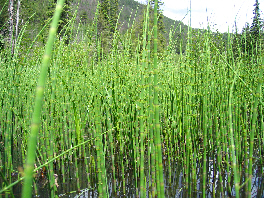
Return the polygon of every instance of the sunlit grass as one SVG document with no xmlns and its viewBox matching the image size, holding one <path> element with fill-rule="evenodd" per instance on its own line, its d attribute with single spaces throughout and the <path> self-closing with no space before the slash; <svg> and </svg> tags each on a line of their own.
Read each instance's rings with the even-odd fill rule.
<svg viewBox="0 0 264 198">
<path fill-rule="evenodd" d="M 54 169 L 59 169 L 64 182 L 69 170 L 68 162 L 75 165 L 76 191 L 81 191 L 83 175 L 80 174 L 79 159 L 83 159 L 86 172 L 85 179 L 86 188 L 98 192 L 100 197 L 111 197 L 127 193 L 127 170 L 132 168 L 136 195 L 166 197 L 172 196 L 168 188 L 173 187 L 174 165 L 181 165 L 184 178 L 184 196 L 196 196 L 197 192 L 203 192 L 203 197 L 212 196 L 234 196 L 233 187 L 236 197 L 245 193 L 251 196 L 251 183 L 253 164 L 261 160 L 263 152 L 264 129 L 262 100 L 262 56 L 256 57 L 253 62 L 246 61 L 242 56 L 234 58 L 230 47 L 223 51 L 224 41 L 215 42 L 210 31 L 203 34 L 192 32 L 193 36 L 185 53 L 177 54 L 172 45 L 168 47 L 162 56 L 152 52 L 147 38 L 152 32 L 146 19 L 143 37 L 138 40 L 143 43 L 143 50 L 131 51 L 131 33 L 127 32 L 123 41 L 119 42 L 118 32 L 114 36 L 112 48 L 108 53 L 104 53 L 94 38 L 87 36 L 84 40 L 66 45 L 62 40 L 56 39 L 48 70 L 43 99 L 43 107 L 40 113 L 40 124 L 33 163 L 40 170 L 35 175 L 34 184 L 38 183 L 37 179 L 41 168 L 46 167 L 49 180 L 49 187 L 52 198 L 59 194 Z M 27 168 L 25 163 L 29 156 L 27 152 L 30 143 L 31 119 L 33 115 L 35 92 L 40 71 L 41 60 L 44 50 L 39 47 L 33 47 L 27 56 L 19 55 L 14 59 L 1 57 L 0 94 L 0 102 L 2 109 L 0 113 L 0 144 L 1 168 L 1 193 L 12 194 L 12 176 L 16 171 L 20 171 L 18 179 L 24 176 L 21 167 Z M 95 35 L 94 29 L 90 28 L 86 34 Z M 109 181 L 113 180 L 113 185 L 109 187 Z M 116 181 L 121 176 L 121 184 Z M 34 188 L 34 193 L 37 194 L 38 188 Z M 211 179 L 211 174 L 218 176 Z M 168 182 L 162 185 L 162 180 Z M 233 39 L 229 38 L 228 45 Z M 209 185 L 213 188 L 211 193 Z"/>
</svg>

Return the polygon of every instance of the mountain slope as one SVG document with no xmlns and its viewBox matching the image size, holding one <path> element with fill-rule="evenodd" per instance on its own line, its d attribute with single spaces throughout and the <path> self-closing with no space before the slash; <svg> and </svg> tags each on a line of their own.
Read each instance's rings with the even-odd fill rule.
<svg viewBox="0 0 264 198">
<path fill-rule="evenodd" d="M 119 12 L 120 10 L 119 24 L 121 24 L 121 30 L 125 30 L 130 26 L 131 26 L 134 20 L 138 20 L 139 16 L 142 15 L 143 12 L 145 8 L 145 5 L 133 0 L 119 0 Z M 92 22 L 95 15 L 96 8 L 97 4 L 97 0 L 80 0 L 78 13 L 79 13 L 79 17 L 85 16 L 87 22 Z M 178 32 L 180 31 L 179 25 L 181 25 L 181 28 L 182 32 L 186 33 L 188 26 L 184 24 L 180 21 L 176 21 L 165 16 L 164 15 L 164 20 L 165 29 L 167 33 L 165 36 L 168 40 L 168 36 L 171 28 L 174 29 L 179 28 L 175 31 Z M 75 3 L 77 6 L 77 1 Z"/>
</svg>

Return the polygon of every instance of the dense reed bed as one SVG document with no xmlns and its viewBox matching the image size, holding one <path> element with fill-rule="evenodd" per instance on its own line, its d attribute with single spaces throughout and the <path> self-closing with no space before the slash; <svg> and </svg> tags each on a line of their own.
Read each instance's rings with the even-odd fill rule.
<svg viewBox="0 0 264 198">
<path fill-rule="evenodd" d="M 259 54 L 246 60 L 242 52 L 236 58 L 229 46 L 233 41 L 231 35 L 226 46 L 223 42 L 215 43 L 210 31 L 199 35 L 189 30 L 190 37 L 188 47 L 185 53 L 177 54 L 174 49 L 172 39 L 164 54 L 158 54 L 150 49 L 150 42 L 148 35 L 152 35 L 152 27 L 148 27 L 148 14 L 146 14 L 144 33 L 135 50 L 131 48 L 131 35 L 129 31 L 123 36 L 117 31 L 113 34 L 112 49 L 106 54 L 100 47 L 100 38 L 95 40 L 94 28 L 88 29 L 81 41 L 79 37 L 83 31 L 71 36 L 73 41 L 67 46 L 61 38 L 55 41 L 45 84 L 43 103 L 40 118 L 40 127 L 37 138 L 33 189 L 33 195 L 40 195 L 41 185 L 47 187 L 46 197 L 55 197 L 73 193 L 80 196 L 105 197 L 127 196 L 132 197 L 201 197 L 259 196 L 263 195 L 263 154 L 264 132 L 262 84 L 263 55 Z M 16 187 L 23 181 L 25 164 L 27 157 L 36 90 L 44 48 L 35 46 L 26 54 L 17 45 L 17 53 L 13 57 L 1 54 L 0 97 L 1 109 L 0 113 L 1 197 L 17 197 L 13 194 L 22 191 Z M 62 192 L 61 187 L 70 183 L 69 178 L 74 179 L 74 187 Z"/>
</svg>

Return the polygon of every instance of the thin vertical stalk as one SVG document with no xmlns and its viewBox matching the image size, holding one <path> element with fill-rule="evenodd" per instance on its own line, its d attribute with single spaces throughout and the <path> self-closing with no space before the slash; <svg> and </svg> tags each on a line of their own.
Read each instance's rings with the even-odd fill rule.
<svg viewBox="0 0 264 198">
<path fill-rule="evenodd" d="M 157 192 L 155 182 L 156 178 L 155 171 L 155 147 L 153 138 L 154 134 L 154 117 L 153 98 L 153 92 L 152 88 L 153 84 L 152 79 L 152 68 L 151 64 L 148 64 L 149 75 L 148 79 L 149 87 L 149 120 L 148 118 L 149 124 L 150 142 L 150 148 L 149 148 L 151 160 L 150 165 L 151 163 L 151 193 L 152 197 L 155 197 Z M 149 29 L 149 25 L 148 28 L 148 62 L 150 59 L 150 39 L 151 35 Z"/>
<path fill-rule="evenodd" d="M 237 172 L 237 163 L 235 149 L 234 137 L 233 128 L 232 110 L 232 100 L 233 90 L 237 76 L 237 74 L 236 73 L 230 90 L 229 102 L 229 106 L 228 110 L 229 114 L 229 120 L 230 136 L 230 140 L 231 146 L 230 144 L 231 150 L 230 148 L 230 153 L 232 156 L 232 164 L 234 175 L 235 182 L 235 186 L 236 198 L 239 198 L 239 176 Z M 238 156 L 238 153 L 237 154 Z"/>
<path fill-rule="evenodd" d="M 253 114 L 252 125 L 252 129 L 250 135 L 249 153 L 249 163 L 248 167 L 249 175 L 248 191 L 249 192 L 248 195 L 249 198 L 251 197 L 251 188 L 252 170 L 252 164 L 253 152 L 254 140 L 256 128 L 257 114 L 257 109 L 260 97 L 261 88 L 262 84 L 263 67 L 263 63 L 261 66 L 262 67 L 260 73 L 259 72 L 258 85 L 256 91 L 254 103 L 253 108 Z M 262 62 L 264 63 L 264 58 Z"/>
<path fill-rule="evenodd" d="M 203 198 L 207 197 L 206 196 L 206 187 L 207 169 L 207 152 L 208 142 L 207 138 L 208 136 L 207 132 L 208 128 L 208 117 L 207 113 L 208 109 L 208 98 L 206 94 L 203 97 L 202 113 L 203 119 L 202 127 L 203 129 L 203 186 Z M 206 72 L 205 77 L 205 93 L 208 93 L 208 84 L 210 60 L 210 55 L 209 42 L 207 37 L 206 40 L 206 46 L 207 58 L 205 67 Z M 210 36 L 208 35 L 207 35 L 208 37 Z M 209 34 L 208 32 L 207 34 Z"/>
<path fill-rule="evenodd" d="M 160 197 L 165 197 L 164 190 L 163 171 L 161 144 L 160 126 L 159 115 L 159 111 L 158 92 L 158 68 L 157 64 L 158 60 L 157 53 L 158 38 L 157 29 L 157 16 L 158 0 L 155 0 L 154 13 L 154 63 L 153 67 L 154 83 L 154 105 L 153 103 L 154 111 L 154 125 L 156 149 L 158 156 L 156 165 L 157 163 L 157 168 L 156 173 L 157 177 L 158 195 Z"/>
<path fill-rule="evenodd" d="M 50 28 L 49 35 L 45 51 L 42 62 L 42 65 L 38 82 L 36 93 L 34 112 L 32 118 L 31 132 L 28 144 L 27 161 L 25 167 L 25 182 L 23 188 L 22 194 L 22 198 L 26 198 L 31 197 L 32 188 L 31 185 L 32 185 L 33 173 L 35 158 L 35 154 L 37 139 L 38 132 L 40 127 L 40 118 L 41 114 L 42 104 L 44 93 L 44 88 L 46 81 L 47 74 L 48 68 L 50 62 L 53 45 L 55 38 L 57 30 L 58 22 L 60 18 L 60 14 L 61 14 L 64 2 L 64 0 L 59 0 L 57 4 L 52 23 Z"/>
<path fill-rule="evenodd" d="M 98 185 L 99 197 L 102 198 L 106 198 L 108 194 L 107 189 L 106 183 L 105 166 L 105 159 L 104 161 L 105 155 L 103 149 L 102 135 L 101 118 L 101 113 L 100 109 L 101 105 L 100 100 L 100 96 L 95 96 L 95 140 L 97 156 L 98 180 Z"/>
<path fill-rule="evenodd" d="M 147 51 L 146 47 L 147 33 L 148 28 L 149 10 L 149 6 L 150 4 L 148 3 L 147 9 L 145 17 L 144 25 L 143 40 L 143 52 L 142 57 L 143 61 L 141 70 L 140 75 L 141 73 L 140 79 L 141 77 L 140 84 L 141 88 L 140 95 L 140 111 L 139 115 L 140 127 L 140 194 L 142 197 L 146 197 L 145 179 L 144 170 L 144 152 L 145 154 L 144 141 L 145 136 L 144 132 L 145 128 L 143 122 L 143 118 L 144 118 L 143 114 L 144 104 L 144 85 L 144 76 L 143 72 L 145 71 L 146 65 L 147 60 L 146 59 L 147 54 L 146 51 Z"/>
</svg>

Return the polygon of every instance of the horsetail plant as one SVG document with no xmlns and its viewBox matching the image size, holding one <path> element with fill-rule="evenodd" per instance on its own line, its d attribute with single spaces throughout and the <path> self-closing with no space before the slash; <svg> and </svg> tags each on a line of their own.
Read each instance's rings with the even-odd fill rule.
<svg viewBox="0 0 264 198">
<path fill-rule="evenodd" d="M 25 166 L 25 180 L 23 188 L 22 197 L 22 198 L 26 198 L 31 197 L 32 187 L 31 188 L 32 183 L 34 166 L 35 159 L 35 155 L 37 139 L 38 134 L 40 126 L 40 119 L 43 100 L 44 91 L 44 87 L 46 82 L 47 73 L 51 57 L 51 56 L 53 45 L 56 35 L 58 24 L 62 10 L 64 2 L 64 0 L 59 0 L 57 4 L 51 25 L 45 51 L 42 62 L 42 66 L 40 71 L 40 75 L 36 91 L 36 95 L 34 111 L 32 118 L 31 132 L 28 144 L 27 160 Z"/>
<path fill-rule="evenodd" d="M 234 86 L 237 78 L 238 72 L 237 70 L 237 73 L 235 73 L 234 79 L 231 86 L 230 90 L 229 101 L 229 106 L 228 110 L 229 114 L 229 119 L 230 137 L 230 154 L 232 157 L 232 163 L 234 175 L 235 182 L 235 186 L 236 198 L 237 198 L 241 197 L 239 195 L 239 177 L 237 169 L 237 156 L 235 155 L 235 151 L 236 145 L 234 141 L 233 125 L 232 112 L 232 99 Z M 238 69 L 239 71 L 239 68 Z"/>
<path fill-rule="evenodd" d="M 253 150 L 256 127 L 257 119 L 258 104 L 260 99 L 261 89 L 261 88 L 263 81 L 262 76 L 263 78 L 263 67 L 264 59 L 263 57 L 262 64 L 260 70 L 257 87 L 256 90 L 254 98 L 253 112 L 252 125 L 252 129 L 250 135 L 249 152 L 249 157 L 248 172 L 249 176 L 248 189 L 248 197 L 249 197 L 253 196 L 251 195 L 252 181 L 251 183 L 252 175 L 252 166 Z"/>
<path fill-rule="evenodd" d="M 154 112 L 154 129 L 155 133 L 156 161 L 156 166 L 157 164 L 156 171 L 157 185 L 158 197 L 165 197 L 164 190 L 163 171 L 161 147 L 161 137 L 160 130 L 159 107 L 158 94 L 159 90 L 158 83 L 158 64 L 157 47 L 158 43 L 157 22 L 157 18 L 158 0 L 155 0 L 154 13 L 154 59 L 153 70 L 154 82 L 153 86 L 154 90 L 154 98 L 153 102 Z"/>
<path fill-rule="evenodd" d="M 144 147 L 145 132 L 144 134 L 145 129 L 143 124 L 144 120 L 143 121 L 144 117 L 143 113 L 144 109 L 144 102 L 143 104 L 144 99 L 144 95 L 143 94 L 145 93 L 144 82 L 145 84 L 144 77 L 144 72 L 146 68 L 147 56 L 147 32 L 149 24 L 148 22 L 149 16 L 149 9 L 150 3 L 148 2 L 147 8 L 145 16 L 144 28 L 143 33 L 143 45 L 142 62 L 142 66 L 140 74 L 140 79 L 141 77 L 140 83 L 141 87 L 140 96 L 140 120 L 140 190 L 142 197 L 145 197 L 146 195 L 146 186 L 145 182 L 144 165 L 145 145 Z"/>
<path fill-rule="evenodd" d="M 33 195 L 41 196 L 42 180 L 46 184 L 45 189 L 51 197 L 72 195 L 77 197 L 86 196 L 113 197 L 119 196 L 162 197 L 187 197 L 200 196 L 204 197 L 243 196 L 254 196 L 254 192 L 259 195 L 264 190 L 261 179 L 263 146 L 263 125 L 262 69 L 259 65 L 261 54 L 250 57 L 239 49 L 240 56 L 235 57 L 232 47 L 233 38 L 230 33 L 227 40 L 215 40 L 215 34 L 209 29 L 202 31 L 188 29 L 188 41 L 183 39 L 186 29 L 179 25 L 179 33 L 172 27 L 168 42 L 169 46 L 157 56 L 157 20 L 155 19 L 155 28 L 152 27 L 152 18 L 157 18 L 157 0 L 155 4 L 155 17 L 151 16 L 149 0 L 144 15 L 142 32 L 135 36 L 134 31 L 138 25 L 135 19 L 123 35 L 118 23 L 113 32 L 109 33 L 109 52 L 103 45 L 105 39 L 97 30 L 98 6 L 93 24 L 73 24 L 79 17 L 74 17 L 63 30 L 70 32 L 71 40 L 67 45 L 64 41 L 68 38 L 57 39 L 53 48 L 46 46 L 49 55 L 44 55 L 40 81 L 37 88 L 37 98 L 33 116 L 34 94 L 39 68 L 35 66 L 41 63 L 44 48 L 38 45 L 39 33 L 25 52 L 26 56 L 0 57 L 0 107 L 0 169 L 0 196 L 15 196 L 17 187 L 21 186 L 25 177 L 24 193 L 29 197 Z M 31 186 L 29 177 L 34 171 L 34 193 L 26 192 Z M 27 157 L 26 174 L 24 178 L 21 167 Z M 31 139 L 26 138 L 30 131 L 31 117 L 33 121 Z M 152 53 L 153 33 L 155 37 L 155 54 Z M 25 149 L 29 149 L 29 154 L 25 156 Z M 69 30 L 74 25 L 79 28 Z M 54 36 L 54 27 L 50 34 Z M 50 59 L 51 49 L 54 55 Z M 59 182 L 59 187 L 55 186 Z"/>
</svg>

